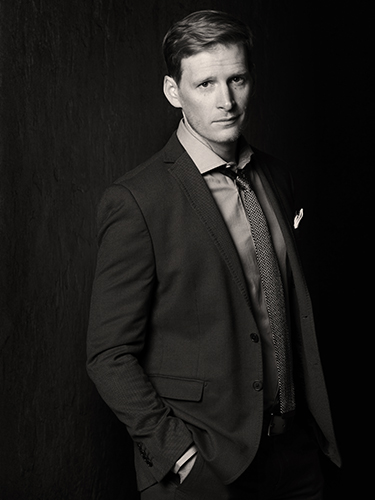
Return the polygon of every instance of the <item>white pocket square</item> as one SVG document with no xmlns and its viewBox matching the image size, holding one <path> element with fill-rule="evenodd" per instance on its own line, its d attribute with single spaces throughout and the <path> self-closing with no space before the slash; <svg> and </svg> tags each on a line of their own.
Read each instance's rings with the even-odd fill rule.
<svg viewBox="0 0 375 500">
<path fill-rule="evenodd" d="M 294 229 L 297 229 L 303 217 L 303 208 L 301 208 L 297 214 L 297 211 L 294 220 Z"/>
</svg>

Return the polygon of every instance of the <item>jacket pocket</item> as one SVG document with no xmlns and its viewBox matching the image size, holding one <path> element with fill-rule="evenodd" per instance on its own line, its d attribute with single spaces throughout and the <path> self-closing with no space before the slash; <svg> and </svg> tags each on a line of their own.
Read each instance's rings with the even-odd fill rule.
<svg viewBox="0 0 375 500">
<path fill-rule="evenodd" d="M 202 398 L 204 385 L 204 381 L 196 379 L 191 379 L 158 375 L 149 375 L 149 378 L 157 393 L 163 398 L 199 402 Z"/>
</svg>

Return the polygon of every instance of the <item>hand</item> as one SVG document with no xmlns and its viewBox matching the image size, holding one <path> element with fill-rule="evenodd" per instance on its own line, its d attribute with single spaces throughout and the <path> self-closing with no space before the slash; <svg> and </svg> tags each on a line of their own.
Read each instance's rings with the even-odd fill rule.
<svg viewBox="0 0 375 500">
<path fill-rule="evenodd" d="M 180 484 L 184 481 L 191 471 L 195 463 L 197 456 L 195 453 L 187 462 L 185 462 L 179 470 L 178 473 L 180 481 Z"/>
</svg>

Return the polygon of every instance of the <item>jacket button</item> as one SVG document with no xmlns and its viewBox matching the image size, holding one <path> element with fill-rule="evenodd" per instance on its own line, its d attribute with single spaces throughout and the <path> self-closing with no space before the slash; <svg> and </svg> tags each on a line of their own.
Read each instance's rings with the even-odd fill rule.
<svg viewBox="0 0 375 500">
<path fill-rule="evenodd" d="M 251 333 L 250 337 L 251 339 L 254 343 L 258 343 L 259 342 L 259 338 L 258 334 L 254 333 Z"/>
<path fill-rule="evenodd" d="M 253 387 L 255 391 L 261 391 L 263 389 L 263 385 L 261 381 L 257 380 L 255 382 L 254 380 Z"/>
</svg>

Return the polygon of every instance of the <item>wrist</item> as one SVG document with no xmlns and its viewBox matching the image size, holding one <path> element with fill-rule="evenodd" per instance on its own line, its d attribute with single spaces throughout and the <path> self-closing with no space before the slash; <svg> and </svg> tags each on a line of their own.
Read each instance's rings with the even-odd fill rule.
<svg viewBox="0 0 375 500">
<path fill-rule="evenodd" d="M 175 464 L 172 470 L 176 475 L 184 465 L 189 461 L 196 455 L 198 450 L 196 446 L 192 445 L 180 458 Z"/>
</svg>

